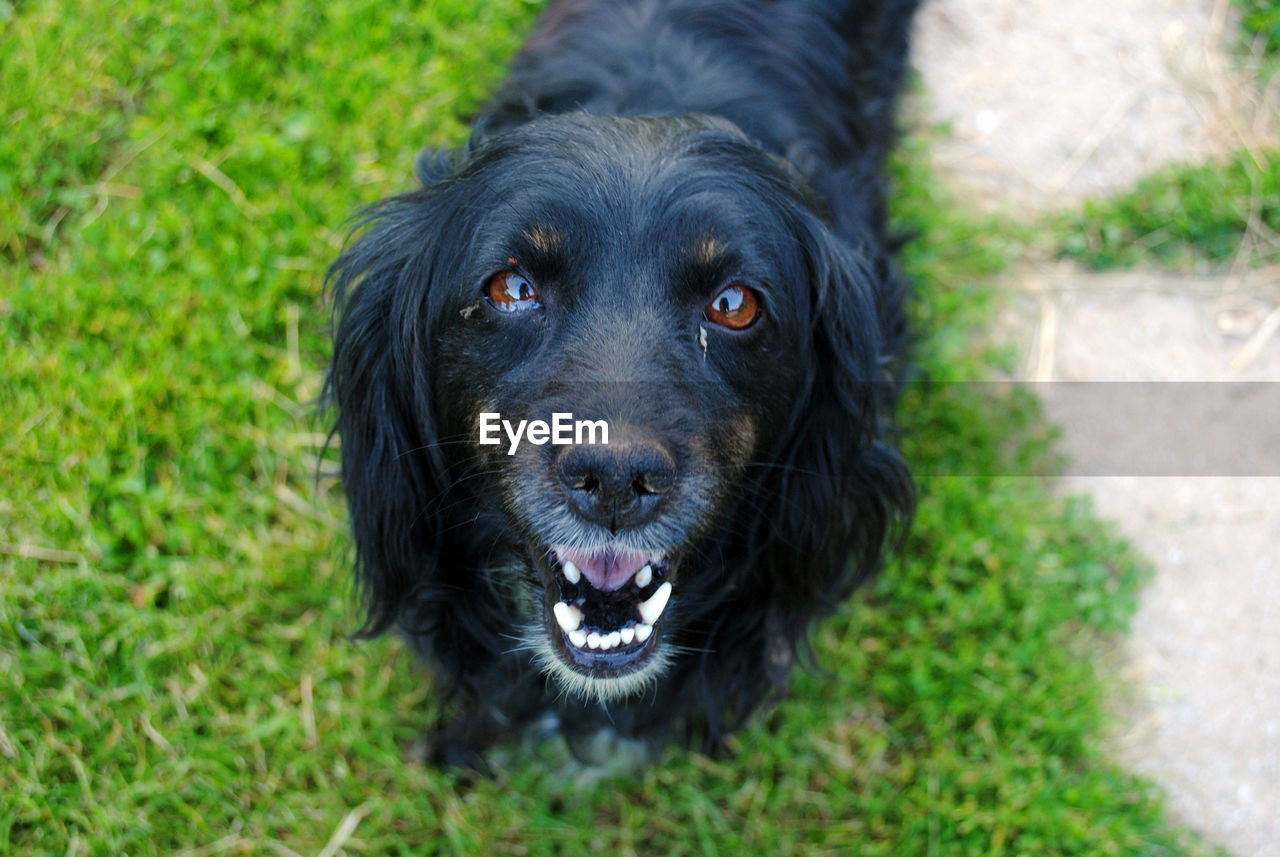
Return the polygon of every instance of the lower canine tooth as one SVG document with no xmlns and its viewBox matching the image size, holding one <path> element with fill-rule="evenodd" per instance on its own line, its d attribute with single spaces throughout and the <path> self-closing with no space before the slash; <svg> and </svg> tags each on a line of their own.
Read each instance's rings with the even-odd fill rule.
<svg viewBox="0 0 1280 857">
<path fill-rule="evenodd" d="M 563 564 L 563 573 L 566 579 L 572 584 L 577 584 L 581 578 L 581 572 L 572 561 L 565 561 Z"/>
<path fill-rule="evenodd" d="M 638 609 L 641 617 L 646 624 L 653 625 L 663 613 L 672 592 L 672 586 L 669 581 L 663 583 L 648 600 L 639 604 Z"/>
<path fill-rule="evenodd" d="M 650 637 L 653 631 L 653 627 L 648 624 L 640 624 L 635 627 L 635 637 L 636 641 L 642 643 Z"/>
<path fill-rule="evenodd" d="M 568 633 L 569 640 L 576 648 L 584 648 L 587 644 L 587 634 L 580 630 L 575 630 Z"/>
<path fill-rule="evenodd" d="M 558 623 L 563 630 L 567 633 L 577 630 L 581 624 L 582 620 L 582 614 L 581 610 L 564 602 L 557 602 L 553 607 L 553 612 Z"/>
</svg>

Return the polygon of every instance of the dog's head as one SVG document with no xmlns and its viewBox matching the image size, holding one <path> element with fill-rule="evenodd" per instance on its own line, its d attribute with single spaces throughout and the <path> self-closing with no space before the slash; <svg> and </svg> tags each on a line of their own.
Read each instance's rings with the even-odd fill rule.
<svg viewBox="0 0 1280 857">
<path fill-rule="evenodd" d="M 343 470 L 372 631 L 397 622 L 448 647 L 459 674 L 467 670 L 465 652 L 494 655 L 522 648 L 567 691 L 603 701 L 635 693 L 658 677 L 693 630 L 764 622 L 762 610 L 740 616 L 736 598 L 767 599 L 783 625 L 800 625 L 836 602 L 874 563 L 909 490 L 897 459 L 878 442 L 878 389 L 887 381 L 877 297 L 884 261 L 830 235 L 803 178 L 716 119 L 545 118 L 473 143 L 467 153 L 419 158 L 422 189 L 378 204 L 366 219 L 370 226 L 333 266 L 337 321 L 330 390 L 337 407 Z"/>
</svg>

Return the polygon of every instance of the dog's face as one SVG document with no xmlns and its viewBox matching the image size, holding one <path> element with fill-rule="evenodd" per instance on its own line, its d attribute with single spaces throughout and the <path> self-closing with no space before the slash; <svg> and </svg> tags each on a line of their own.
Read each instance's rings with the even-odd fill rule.
<svg viewBox="0 0 1280 857">
<path fill-rule="evenodd" d="M 442 435 L 469 440 L 459 448 L 462 469 L 475 473 L 476 502 L 500 506 L 527 579 L 538 585 L 524 601 L 521 634 L 563 685 L 600 698 L 624 694 L 656 675 L 665 659 L 666 628 L 679 622 L 683 580 L 708 574 L 694 549 L 732 514 L 747 467 L 769 450 L 799 388 L 795 341 L 806 336 L 800 306 L 809 298 L 803 258 L 777 195 L 779 188 L 760 180 L 761 157 L 720 129 L 613 120 L 603 126 L 555 124 L 521 129 L 502 142 L 501 157 L 480 157 L 458 191 L 479 207 L 434 333 L 433 366 Z M 513 443 L 506 429 L 489 434 L 500 443 L 479 445 L 481 414 L 495 414 L 512 426 L 561 418 L 564 440 L 587 420 L 598 443 Z M 689 144 L 700 133 L 704 152 Z"/>
<path fill-rule="evenodd" d="M 714 120 L 572 117 L 539 120 L 478 145 L 440 174 L 420 164 L 426 189 L 386 216 L 379 241 L 398 243 L 390 261 L 348 257 L 366 280 L 344 313 L 338 344 L 387 337 L 385 356 L 346 369 L 349 390 L 383 382 L 388 388 L 371 400 L 341 402 L 344 461 L 359 543 L 362 517 L 381 515 L 412 519 L 398 529 L 372 527 L 359 546 L 365 565 L 395 565 L 394 547 L 369 541 L 435 539 L 434 569 L 379 570 L 373 591 L 398 574 L 409 589 L 423 573 L 448 578 L 493 603 L 466 609 L 491 618 L 488 644 L 495 650 L 531 649 L 543 670 L 580 697 L 608 700 L 635 693 L 660 675 L 677 647 L 683 622 L 717 620 L 705 612 L 749 573 L 743 566 L 773 468 L 786 468 L 798 428 L 822 375 L 820 341 L 843 325 L 872 331 L 869 289 L 845 288 L 838 324 L 822 314 L 838 312 L 827 289 L 834 252 L 794 173 Z M 373 429 L 347 411 L 386 410 L 377 418 L 404 424 L 377 443 L 400 447 L 389 470 L 431 469 L 432 474 L 385 474 L 382 500 L 375 484 L 353 487 L 347 444 L 374 444 Z M 841 357 L 875 369 L 874 341 Z M 341 399 L 344 382 L 339 354 L 334 381 Z"/>
</svg>

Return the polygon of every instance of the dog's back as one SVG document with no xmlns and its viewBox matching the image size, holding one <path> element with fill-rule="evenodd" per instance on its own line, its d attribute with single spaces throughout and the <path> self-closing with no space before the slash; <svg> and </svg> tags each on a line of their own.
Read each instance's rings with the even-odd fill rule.
<svg viewBox="0 0 1280 857">
<path fill-rule="evenodd" d="M 860 227 L 877 214 L 865 210 L 865 186 L 872 183 L 893 138 L 893 106 L 905 66 L 910 23 L 917 0 L 771 0 L 551 0 L 537 28 L 511 66 L 511 73 L 475 126 L 480 138 L 542 115 L 575 111 L 612 115 L 655 115 L 710 114 L 728 119 L 767 150 L 794 163 L 829 201 L 838 227 L 846 217 L 861 217 Z M 843 211 L 856 194 L 860 211 Z M 845 236 L 856 234 L 856 228 L 843 228 Z"/>
</svg>

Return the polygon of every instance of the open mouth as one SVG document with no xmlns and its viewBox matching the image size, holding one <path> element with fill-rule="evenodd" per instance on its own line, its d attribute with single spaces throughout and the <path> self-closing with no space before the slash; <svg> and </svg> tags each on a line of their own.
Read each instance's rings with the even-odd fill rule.
<svg viewBox="0 0 1280 857">
<path fill-rule="evenodd" d="M 662 618 L 672 594 L 674 564 L 661 553 L 628 550 L 611 546 L 593 551 L 554 546 L 546 559 L 553 576 L 548 591 L 548 623 L 553 639 L 558 638 L 565 661 L 590 677 L 608 678 L 625 675 L 639 669 L 656 651 L 661 636 Z"/>
</svg>

